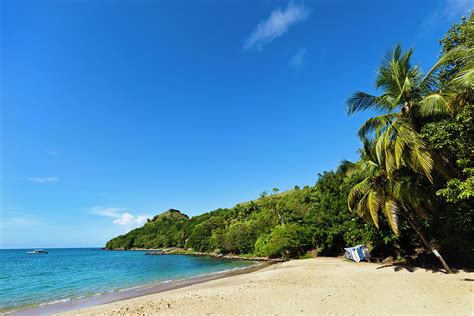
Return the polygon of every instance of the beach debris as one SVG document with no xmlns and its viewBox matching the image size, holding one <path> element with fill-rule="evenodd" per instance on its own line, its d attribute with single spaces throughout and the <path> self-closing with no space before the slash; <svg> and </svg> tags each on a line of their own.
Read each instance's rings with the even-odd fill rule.
<svg viewBox="0 0 474 316">
<path fill-rule="evenodd" d="M 349 259 L 356 262 L 364 261 L 368 261 L 370 257 L 369 252 L 367 247 L 363 245 L 358 245 L 354 247 L 352 247 L 344 248 L 345 252 L 345 256 Z"/>
</svg>

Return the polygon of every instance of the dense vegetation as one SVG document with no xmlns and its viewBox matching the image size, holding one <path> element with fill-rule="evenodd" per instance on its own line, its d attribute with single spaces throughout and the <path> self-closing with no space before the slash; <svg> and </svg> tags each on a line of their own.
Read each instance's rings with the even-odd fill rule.
<svg viewBox="0 0 474 316">
<path fill-rule="evenodd" d="M 317 248 L 322 255 L 338 255 L 347 244 L 370 243 L 374 248 L 384 249 L 388 244 L 390 249 L 397 249 L 398 238 L 385 229 L 378 231 L 374 225 L 365 221 L 347 210 L 347 197 L 352 183 L 340 172 L 328 172 L 321 175 L 315 186 L 294 189 L 280 194 L 262 195 L 258 200 L 238 205 L 230 209 L 220 209 L 190 218 L 176 210 L 170 210 L 150 220 L 142 227 L 133 230 L 127 234 L 115 238 L 107 243 L 106 248 L 160 248 L 173 246 L 191 248 L 196 251 L 241 254 L 253 254 L 274 257 L 290 257 L 302 254 L 309 249 Z"/>
<path fill-rule="evenodd" d="M 275 188 L 271 194 L 262 193 L 259 199 L 227 209 L 220 209 L 190 218 L 176 210 L 170 210 L 149 220 L 144 226 L 109 241 L 105 247 L 113 249 L 180 247 L 206 252 L 244 254 L 273 257 L 297 257 L 312 249 L 323 255 L 339 255 L 347 245 L 368 244 L 373 255 L 381 257 L 390 256 L 410 258 L 424 248 L 424 253 L 434 258 L 431 254 L 435 249 L 440 251 L 449 263 L 473 264 L 474 258 L 474 233 L 472 224 L 474 204 L 474 49 L 474 16 L 468 18 L 453 26 L 440 42 L 442 47 L 439 62 L 424 74 L 418 66 L 411 64 L 413 50 L 403 51 L 399 44 L 389 53 L 377 72 L 376 86 L 382 94 L 376 96 L 359 91 L 347 100 L 348 114 L 368 109 L 379 111 L 380 115 L 371 118 L 364 123 L 359 132 L 362 143 L 360 160 L 356 162 L 343 162 L 337 171 L 326 172 L 320 175 L 315 185 L 279 193 Z"/>
</svg>

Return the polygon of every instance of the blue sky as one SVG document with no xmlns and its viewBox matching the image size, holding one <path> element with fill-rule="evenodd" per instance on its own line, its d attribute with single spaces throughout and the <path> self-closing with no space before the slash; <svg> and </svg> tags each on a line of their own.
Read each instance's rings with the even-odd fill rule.
<svg viewBox="0 0 474 316">
<path fill-rule="evenodd" d="M 103 246 L 106 240 L 139 225 L 147 218 L 172 207 L 192 215 L 256 198 L 260 192 L 277 187 L 283 190 L 315 183 L 318 173 L 335 168 L 342 159 L 357 159 L 357 128 L 370 113 L 347 117 L 344 107 L 346 98 L 356 90 L 374 92 L 375 71 L 386 51 L 399 41 L 406 47 L 415 47 L 414 61 L 427 70 L 439 54 L 438 41 L 452 24 L 470 9 L 469 1 L 309 1 L 303 2 L 271 1 L 24 1 L 2 0 L 1 5 L 1 193 L 0 248 Z"/>
</svg>

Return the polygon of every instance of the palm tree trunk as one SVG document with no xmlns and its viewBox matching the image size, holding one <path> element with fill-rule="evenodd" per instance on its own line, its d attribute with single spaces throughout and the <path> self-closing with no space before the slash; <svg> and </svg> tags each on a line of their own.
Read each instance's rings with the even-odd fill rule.
<svg viewBox="0 0 474 316">
<path fill-rule="evenodd" d="M 433 253 L 438 259 L 443 267 L 446 271 L 449 274 L 454 273 L 453 272 L 447 264 L 442 256 L 438 251 L 438 250 L 433 248 L 421 231 L 411 216 L 411 215 L 405 206 L 403 206 L 404 211 L 405 215 L 410 225 L 414 230 L 420 238 L 428 251 Z"/>
</svg>

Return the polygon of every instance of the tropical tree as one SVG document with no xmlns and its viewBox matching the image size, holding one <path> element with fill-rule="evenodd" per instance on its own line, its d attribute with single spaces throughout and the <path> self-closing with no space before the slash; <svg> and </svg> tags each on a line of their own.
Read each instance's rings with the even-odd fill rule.
<svg viewBox="0 0 474 316">
<path fill-rule="evenodd" d="M 392 229 L 397 235 L 396 216 L 397 210 L 403 210 L 408 220 L 430 251 L 432 248 L 416 225 L 413 210 L 423 217 L 419 203 L 414 203 L 412 187 L 418 183 L 417 174 L 423 173 L 430 182 L 434 182 L 432 171 L 435 165 L 434 158 L 440 157 L 439 153 L 428 151 L 428 146 L 418 133 L 426 120 L 431 120 L 438 115 L 452 115 L 473 101 L 474 73 L 474 48 L 464 45 L 459 45 L 446 52 L 424 77 L 418 66 L 411 64 L 413 49 L 403 52 L 399 44 L 389 53 L 379 68 L 375 87 L 382 90 L 382 94 L 377 96 L 357 91 L 347 102 L 348 114 L 368 109 L 374 109 L 383 113 L 368 119 L 359 130 L 359 137 L 364 140 L 370 139 L 370 148 L 364 148 L 364 154 L 359 165 L 369 177 L 354 187 L 349 199 L 356 202 L 358 211 L 364 213 L 366 209 L 378 226 L 376 210 L 383 208 Z M 442 161 L 436 165 L 438 170 L 446 174 L 447 161 Z M 401 181 L 400 174 L 404 175 L 405 180 Z M 437 257 L 439 252 L 433 251 Z M 440 257 L 443 264 L 444 260 Z"/>
<path fill-rule="evenodd" d="M 375 139 L 375 153 L 380 161 L 383 155 L 388 178 L 392 178 L 394 171 L 404 165 L 408 166 L 416 172 L 423 172 L 429 180 L 433 181 L 431 173 L 433 166 L 433 160 L 426 148 L 425 142 L 419 138 L 416 132 L 416 118 L 422 105 L 421 101 L 430 91 L 430 77 L 424 78 L 418 66 L 411 65 L 412 49 L 402 53 L 401 45 L 396 45 L 393 51 L 389 52 L 379 68 L 376 80 L 376 88 L 382 90 L 382 94 L 378 96 L 358 91 L 347 100 L 347 110 L 349 114 L 368 109 L 374 109 L 383 113 L 368 119 L 359 130 L 359 137 Z"/>
<path fill-rule="evenodd" d="M 372 220 L 376 227 L 379 228 L 379 214 L 381 210 L 387 220 L 393 232 L 399 237 L 399 214 L 403 215 L 422 241 L 427 250 L 435 254 L 439 259 L 442 265 L 448 273 L 452 272 L 439 252 L 424 235 L 416 222 L 416 218 L 412 215 L 414 210 L 420 217 L 427 219 L 425 209 L 430 206 L 427 197 L 430 194 L 415 182 L 396 177 L 390 177 L 386 169 L 385 156 L 378 156 L 376 150 L 376 142 L 372 140 L 364 139 L 363 148 L 361 151 L 361 159 L 355 163 L 344 161 L 340 168 L 349 176 L 354 176 L 361 179 L 351 190 L 348 196 L 348 207 L 351 211 L 355 210 L 359 216 L 367 220 Z"/>
</svg>

